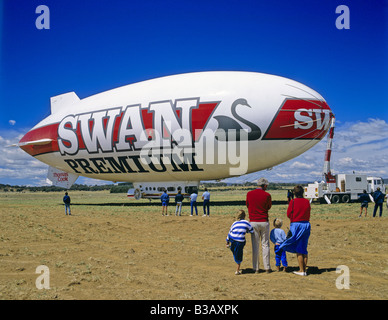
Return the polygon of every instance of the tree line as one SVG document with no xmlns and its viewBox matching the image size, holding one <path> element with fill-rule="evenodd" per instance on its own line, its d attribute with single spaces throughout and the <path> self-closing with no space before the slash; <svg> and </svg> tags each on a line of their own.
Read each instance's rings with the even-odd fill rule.
<svg viewBox="0 0 388 320">
<path fill-rule="evenodd" d="M 97 185 L 73 184 L 69 190 L 74 191 L 98 191 L 109 190 L 110 193 L 127 193 L 128 189 L 133 188 L 133 183 L 124 182 L 124 183 L 113 184 Z M 64 189 L 60 187 L 54 186 L 14 186 L 7 184 L 0 184 L 0 191 L 7 192 L 53 192 L 64 191 Z M 201 184 L 201 189 L 208 188 L 214 191 L 220 190 L 224 191 L 233 190 L 237 188 L 253 188 L 257 186 L 257 184 L 252 182 L 247 182 L 243 184 L 234 183 L 230 184 L 222 182 L 205 182 Z M 295 184 L 291 183 L 270 183 L 270 189 L 273 190 L 291 189 Z"/>
<path fill-rule="evenodd" d="M 112 193 L 125 193 L 133 186 L 132 183 L 119 183 L 116 185 L 112 184 L 100 185 L 94 185 L 94 186 L 82 184 L 73 184 L 69 190 L 74 191 L 99 191 L 108 190 Z M 7 184 L 0 184 L 0 190 L 4 192 L 53 192 L 64 191 L 64 188 L 59 187 L 55 186 L 17 186 L 19 185 L 14 186 Z"/>
</svg>

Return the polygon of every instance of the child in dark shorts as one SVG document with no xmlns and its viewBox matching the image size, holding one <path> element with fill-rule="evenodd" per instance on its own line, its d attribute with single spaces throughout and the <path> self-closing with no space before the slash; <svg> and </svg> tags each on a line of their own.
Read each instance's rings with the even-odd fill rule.
<svg viewBox="0 0 388 320">
<path fill-rule="evenodd" d="M 232 225 L 226 239 L 226 243 L 227 247 L 231 249 L 235 261 L 237 265 L 237 269 L 235 273 L 236 275 L 240 275 L 241 273 L 240 269 L 241 263 L 243 259 L 243 249 L 246 243 L 245 234 L 248 232 L 253 234 L 253 228 L 249 222 L 245 218 L 245 211 L 240 209 L 237 215 L 236 220 Z"/>
<path fill-rule="evenodd" d="M 366 190 L 363 190 L 363 195 L 362 193 L 359 197 L 360 202 L 361 200 L 360 212 L 359 219 L 362 215 L 362 211 L 364 207 L 365 209 L 365 218 L 367 215 L 368 202 L 370 201 L 369 195 L 367 194 Z"/>
</svg>

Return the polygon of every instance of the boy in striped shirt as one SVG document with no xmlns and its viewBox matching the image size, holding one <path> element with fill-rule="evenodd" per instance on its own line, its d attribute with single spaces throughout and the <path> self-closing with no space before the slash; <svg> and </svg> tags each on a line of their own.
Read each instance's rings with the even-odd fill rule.
<svg viewBox="0 0 388 320">
<path fill-rule="evenodd" d="M 235 273 L 236 275 L 240 275 L 241 273 L 240 269 L 241 263 L 243 259 L 243 249 L 246 243 L 245 234 L 248 232 L 253 234 L 253 228 L 249 222 L 245 218 L 245 211 L 240 209 L 237 215 L 236 220 L 232 225 L 226 239 L 226 246 L 232 250 L 234 259 L 237 264 L 237 269 Z"/>
</svg>

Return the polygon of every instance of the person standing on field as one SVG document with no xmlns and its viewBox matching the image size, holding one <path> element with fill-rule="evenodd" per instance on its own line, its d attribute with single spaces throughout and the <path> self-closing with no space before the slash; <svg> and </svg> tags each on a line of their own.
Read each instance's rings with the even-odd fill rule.
<svg viewBox="0 0 388 320">
<path fill-rule="evenodd" d="M 281 229 L 283 223 L 281 219 L 275 219 L 273 223 L 273 224 L 275 228 L 271 230 L 270 237 L 271 240 L 274 244 L 275 258 L 277 271 L 280 271 L 280 267 L 282 262 L 284 269 L 282 270 L 287 271 L 288 264 L 287 260 L 286 253 L 285 251 L 278 252 L 278 247 L 279 249 L 280 244 L 286 240 L 286 235 L 283 229 Z"/>
<path fill-rule="evenodd" d="M 205 187 L 205 191 L 202 196 L 203 202 L 203 209 L 204 215 L 202 216 L 207 217 L 205 216 L 209 217 L 210 198 L 210 192 Z M 207 210 L 207 216 L 206 213 L 206 208 Z"/>
<path fill-rule="evenodd" d="M 180 189 L 175 197 L 176 207 L 175 215 L 177 216 L 177 215 L 181 216 L 182 204 L 182 202 L 184 198 L 182 194 L 181 195 L 181 191 Z"/>
<path fill-rule="evenodd" d="M 362 193 L 359 197 L 360 202 L 361 202 L 359 218 L 362 217 L 362 212 L 364 207 L 365 214 L 365 218 L 367 216 L 367 212 L 368 204 L 370 200 L 369 195 L 368 195 L 366 190 L 363 190 L 363 195 Z"/>
<path fill-rule="evenodd" d="M 196 190 L 195 192 L 193 192 L 190 196 L 191 213 L 191 216 L 193 216 L 193 208 L 195 208 L 196 215 L 198 215 L 197 205 L 196 203 L 198 195 Z"/>
<path fill-rule="evenodd" d="M 290 229 L 286 239 L 278 248 L 277 254 L 281 254 L 281 251 L 285 251 L 297 254 L 297 258 L 299 266 L 299 271 L 293 271 L 294 274 L 302 276 L 307 276 L 308 251 L 307 250 L 309 237 L 311 232 L 310 217 L 311 208 L 309 200 L 303 197 L 304 190 L 303 187 L 298 185 L 294 187 L 295 199 L 291 200 L 287 210 L 287 216 L 290 220 Z"/>
<path fill-rule="evenodd" d="M 376 190 L 373 194 L 373 198 L 375 202 L 374 210 L 373 213 L 373 217 L 375 217 L 377 212 L 378 208 L 380 209 L 379 213 L 379 217 L 381 217 L 382 216 L 383 204 L 385 196 L 386 195 L 382 193 L 379 187 L 378 186 L 377 191 Z"/>
<path fill-rule="evenodd" d="M 269 234 L 270 228 L 268 218 L 268 212 L 272 205 L 272 199 L 270 194 L 266 190 L 269 184 L 268 180 L 264 178 L 260 178 L 258 181 L 258 185 L 257 189 L 248 192 L 246 198 L 246 205 L 248 209 L 250 223 L 253 227 L 254 231 L 251 237 L 252 243 L 252 257 L 253 269 L 257 274 L 259 271 L 259 246 L 261 242 L 264 269 L 267 273 L 271 273 L 270 258 L 270 246 L 269 242 L 270 238 Z"/>
<path fill-rule="evenodd" d="M 68 215 L 68 214 L 71 215 L 70 205 L 71 201 L 70 196 L 69 197 L 68 192 L 65 192 L 65 196 L 63 197 L 63 201 L 65 205 L 65 214 Z"/>
<path fill-rule="evenodd" d="M 241 268 L 241 263 L 243 259 L 243 249 L 246 243 L 245 234 L 248 232 L 253 234 L 253 229 L 249 222 L 245 220 L 245 211 L 240 209 L 237 215 L 236 220 L 232 225 L 226 239 L 226 243 L 227 247 L 231 249 L 235 261 L 237 265 L 237 269 L 234 275 L 240 275 L 241 273 L 240 266 Z"/>
<path fill-rule="evenodd" d="M 168 215 L 168 210 L 169 198 L 169 194 L 168 196 L 167 191 L 165 188 L 163 195 L 162 193 L 160 200 L 161 198 L 162 206 L 162 216 L 166 215 L 167 217 Z"/>
</svg>

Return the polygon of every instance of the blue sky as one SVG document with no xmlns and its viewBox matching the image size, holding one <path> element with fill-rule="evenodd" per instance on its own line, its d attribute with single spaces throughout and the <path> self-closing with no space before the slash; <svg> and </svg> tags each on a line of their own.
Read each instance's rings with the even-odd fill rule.
<svg viewBox="0 0 388 320">
<path fill-rule="evenodd" d="M 2 0 L 1 12 L 1 36 L 0 147 L 4 158 L 0 160 L 0 183 L 23 184 L 43 184 L 45 166 L 17 150 L 6 149 L 6 143 L 16 143 L 20 137 L 50 113 L 49 97 L 74 90 L 81 98 L 123 85 L 162 76 L 186 72 L 216 70 L 234 70 L 270 73 L 297 80 L 318 91 L 326 100 L 336 115 L 338 136 L 334 142 L 338 152 L 333 156 L 338 166 L 338 171 L 356 169 L 362 171 L 369 170 L 388 178 L 388 162 L 372 162 L 371 151 L 388 157 L 388 1 L 343 0 L 307 1 L 298 0 L 256 1 L 233 0 L 179 1 L 115 1 Z M 323 166 L 323 156 L 316 159 L 318 167 L 306 169 L 311 163 L 306 154 L 291 163 L 274 168 L 269 174 L 273 180 L 296 179 L 285 175 L 288 167 L 293 166 L 297 175 L 303 180 L 312 178 Z M 50 8 L 50 30 L 37 30 L 35 8 L 42 3 Z M 339 15 L 335 12 L 338 5 L 347 5 L 350 12 L 350 29 L 337 30 L 335 22 Z M 359 133 L 367 128 L 368 141 L 352 136 L 353 130 Z M 26 165 L 35 169 L 35 174 L 22 171 Z M 364 147 L 370 148 L 372 142 L 377 148 L 364 153 Z M 323 142 L 317 145 L 317 150 L 326 148 Z M 353 150 L 352 143 L 358 144 Z"/>
</svg>

